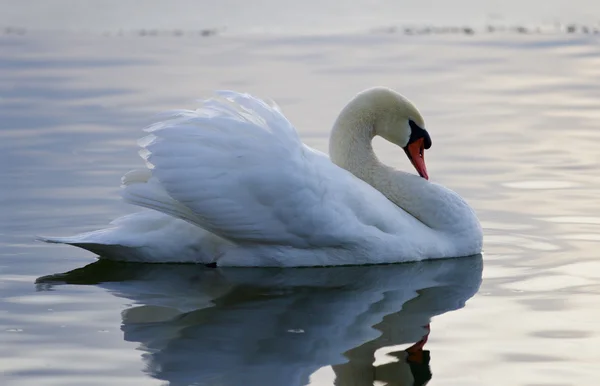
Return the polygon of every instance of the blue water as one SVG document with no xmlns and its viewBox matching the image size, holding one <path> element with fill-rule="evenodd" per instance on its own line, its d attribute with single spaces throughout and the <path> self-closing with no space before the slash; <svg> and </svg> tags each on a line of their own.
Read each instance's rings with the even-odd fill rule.
<svg viewBox="0 0 600 386">
<path fill-rule="evenodd" d="M 0 36 L 0 196 L 0 380 L 2 385 L 334 385 L 416 385 L 431 377 L 430 385 L 594 385 L 598 377 L 598 303 L 600 294 L 598 176 L 600 37 L 588 34 L 417 36 L 362 34 L 301 36 L 121 37 L 92 34 L 35 32 L 20 36 Z M 92 254 L 73 248 L 37 243 L 34 235 L 67 235 L 99 228 L 120 215 L 138 210 L 118 201 L 119 178 L 142 163 L 134 143 L 155 113 L 171 108 L 192 107 L 196 98 L 207 96 L 213 89 L 230 88 L 276 99 L 308 145 L 326 151 L 329 128 L 340 108 L 355 92 L 380 83 L 407 95 L 420 107 L 435 145 L 426 154 L 431 179 L 454 189 L 474 206 L 485 230 L 484 257 L 391 266 L 324 269 L 213 269 L 189 266 L 153 266 L 98 263 Z M 376 140 L 375 148 L 382 161 L 410 171 L 404 154 L 385 142 Z"/>
</svg>

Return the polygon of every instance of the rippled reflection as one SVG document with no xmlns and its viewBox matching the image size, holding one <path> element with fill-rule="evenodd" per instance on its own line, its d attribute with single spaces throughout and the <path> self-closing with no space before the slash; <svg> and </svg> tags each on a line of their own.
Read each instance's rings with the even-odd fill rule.
<svg viewBox="0 0 600 386">
<path fill-rule="evenodd" d="M 311 375 L 324 366 L 332 366 L 337 385 L 425 385 L 433 377 L 429 364 L 431 353 L 424 347 L 430 332 L 430 321 L 433 316 L 461 308 L 480 289 L 483 260 L 479 255 L 467 258 L 386 266 L 283 269 L 212 268 L 184 265 L 139 265 L 100 261 L 66 273 L 38 278 L 38 290 L 49 290 L 60 284 L 95 285 L 108 289 L 113 295 L 131 300 L 133 305 L 122 312 L 122 329 L 125 341 L 138 342 L 147 364 L 146 372 L 152 377 L 167 381 L 172 385 L 307 385 Z M 393 347 L 387 353 L 387 364 L 375 363 L 376 352 L 381 348 L 399 345 L 411 346 L 407 348 Z"/>
</svg>

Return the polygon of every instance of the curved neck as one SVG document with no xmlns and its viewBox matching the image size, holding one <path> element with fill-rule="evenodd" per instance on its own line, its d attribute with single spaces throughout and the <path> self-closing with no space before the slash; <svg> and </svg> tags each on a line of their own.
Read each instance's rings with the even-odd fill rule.
<svg viewBox="0 0 600 386">
<path fill-rule="evenodd" d="M 419 199 L 424 180 L 417 176 L 393 169 L 380 162 L 373 150 L 372 141 L 376 133 L 375 127 L 378 120 L 382 118 L 378 116 L 378 111 L 362 101 L 358 103 L 351 101 L 342 111 L 335 122 L 330 135 L 329 148 L 330 159 L 335 164 L 348 171 L 369 184 L 386 196 L 392 202 L 416 218 L 428 225 L 427 220 L 420 211 L 422 206 Z"/>
<path fill-rule="evenodd" d="M 436 230 L 461 231 L 461 223 L 466 230 L 476 228 L 476 218 L 471 208 L 455 193 L 439 185 L 430 182 L 416 175 L 397 170 L 387 166 L 379 161 L 373 150 L 372 140 L 376 134 L 375 128 L 379 119 L 386 119 L 377 115 L 383 113 L 364 103 L 358 105 L 352 101 L 342 110 L 335 123 L 330 135 L 329 151 L 331 161 L 338 166 L 347 170 L 379 191 L 395 204 L 427 226 Z M 466 221 L 469 217 L 474 221 Z"/>
<path fill-rule="evenodd" d="M 371 184 L 370 178 L 374 172 L 383 166 L 373 151 L 372 142 L 375 135 L 375 120 L 373 116 L 366 114 L 362 115 L 347 107 L 340 114 L 336 121 L 330 134 L 329 149 L 330 158 L 336 165 L 349 171 L 362 180 Z"/>
</svg>

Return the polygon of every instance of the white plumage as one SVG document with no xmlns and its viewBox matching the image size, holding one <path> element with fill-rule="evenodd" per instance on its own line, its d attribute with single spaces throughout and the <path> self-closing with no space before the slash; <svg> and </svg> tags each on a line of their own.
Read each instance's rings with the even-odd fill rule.
<svg viewBox="0 0 600 386">
<path fill-rule="evenodd" d="M 107 258 L 155 262 L 178 261 L 244 266 L 298 266 L 385 263 L 477 254 L 481 249 L 481 230 L 470 208 L 455 194 L 416 176 L 394 171 L 395 178 L 406 175 L 406 183 L 432 190 L 436 195 L 443 194 L 467 207 L 468 224 L 458 224 L 460 229 L 437 229 L 418 220 L 421 216 L 407 213 L 399 202 L 389 201 L 393 193 L 378 190 L 376 181 L 366 182 L 334 163 L 325 155 L 303 144 L 294 128 L 277 107 L 246 94 L 220 92 L 216 97 L 204 101 L 199 109 L 178 111 L 168 118 L 145 129 L 148 135 L 140 140 L 141 156 L 146 160 L 148 169 L 132 171 L 123 177 L 123 197 L 128 203 L 152 209 L 115 221 L 112 228 L 69 238 L 45 238 L 46 241 L 73 244 L 93 251 Z M 447 218 L 440 205 L 440 219 Z M 357 135 L 357 131 L 348 130 L 348 136 Z M 456 210 L 456 203 L 450 202 L 449 208 Z"/>
</svg>

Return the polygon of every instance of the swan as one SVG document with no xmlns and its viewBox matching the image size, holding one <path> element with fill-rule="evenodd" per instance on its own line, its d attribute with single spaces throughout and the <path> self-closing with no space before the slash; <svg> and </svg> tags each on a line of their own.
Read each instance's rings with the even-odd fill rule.
<svg viewBox="0 0 600 386">
<path fill-rule="evenodd" d="M 457 193 L 430 181 L 424 159 L 424 151 L 432 146 L 420 112 L 408 99 L 390 88 L 376 87 L 360 92 L 342 109 L 331 130 L 328 156 L 302 143 L 296 130 L 276 104 L 234 91 L 220 91 L 213 97 L 202 101 L 197 110 L 179 110 L 143 130 L 148 134 L 139 141 L 140 154 L 148 167 L 128 172 L 122 179 L 121 195 L 125 201 L 147 209 L 114 220 L 108 228 L 69 237 L 40 237 L 45 242 L 68 244 L 89 250 L 106 259 L 147 262 L 191 262 L 222 266 L 276 266 L 283 267 L 379 264 L 467 256 L 481 253 L 483 233 L 475 212 Z M 371 143 L 376 135 L 403 149 L 419 175 L 396 170 L 379 162 Z"/>
</svg>

